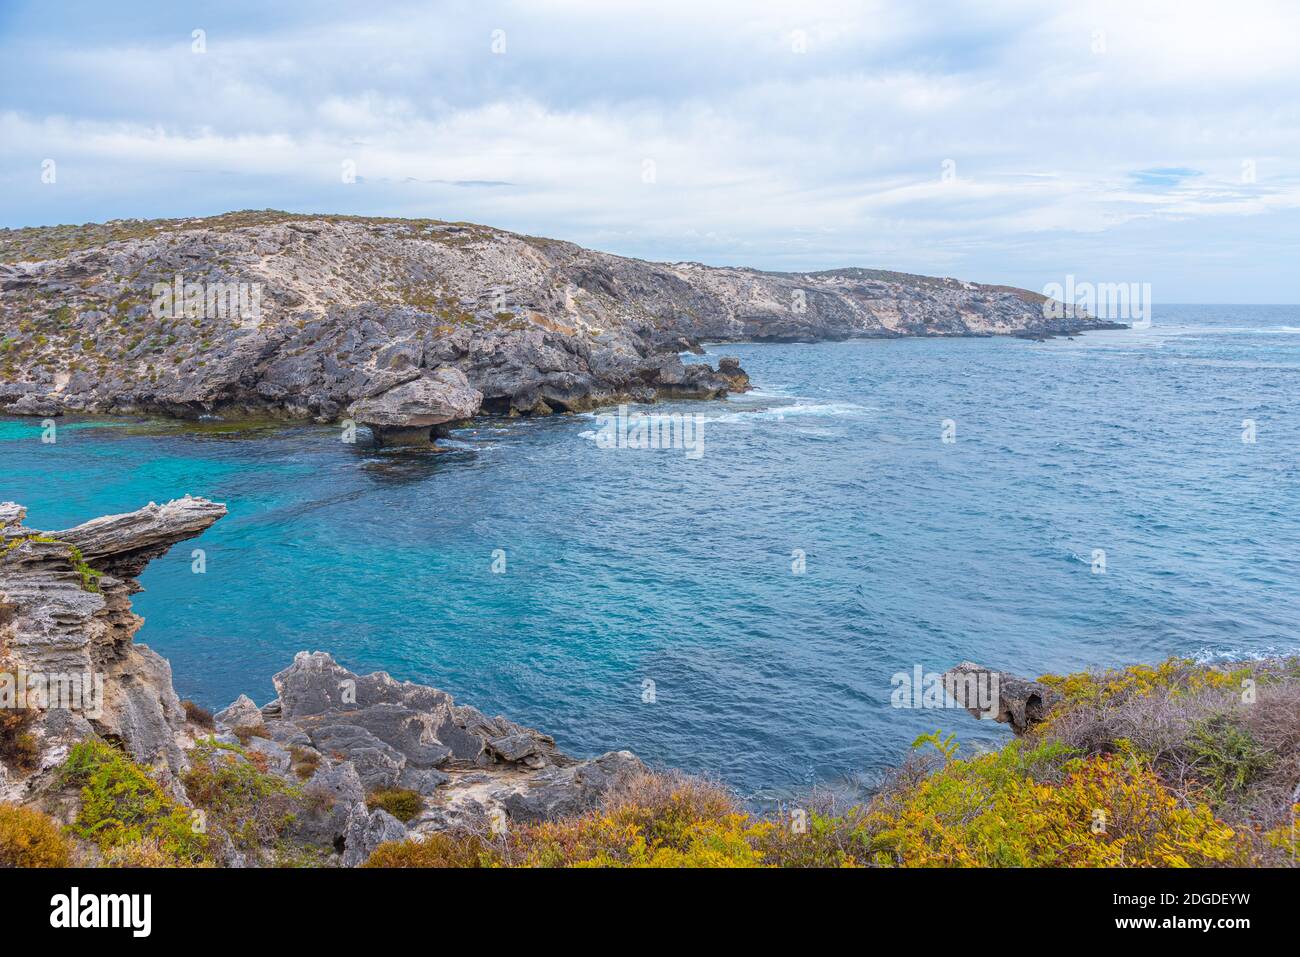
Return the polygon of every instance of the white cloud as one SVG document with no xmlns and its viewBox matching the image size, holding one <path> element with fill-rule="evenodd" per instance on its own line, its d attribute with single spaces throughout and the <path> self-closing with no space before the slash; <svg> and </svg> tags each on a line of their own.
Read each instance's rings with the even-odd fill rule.
<svg viewBox="0 0 1300 957">
<path fill-rule="evenodd" d="M 26 42 L 19 31 L 0 39 L 5 97 L 0 115 L 0 184 L 8 195 L 7 225 L 126 215 L 177 215 L 259 205 L 477 220 L 657 258 L 736 262 L 779 268 L 879 265 L 1030 285 L 1099 260 L 1143 270 L 1151 244 L 1200 232 L 1209 243 L 1226 219 L 1255 219 L 1259 235 L 1238 233 L 1243 258 L 1278 257 L 1267 231 L 1297 232 L 1300 66 L 1290 49 L 1300 12 L 1284 4 L 1167 4 L 1101 1 L 1058 7 L 1019 2 L 928 7 L 880 2 L 614 4 L 569 1 L 485 9 L 466 3 L 293 11 L 265 25 L 246 19 L 209 26 L 207 54 L 190 53 L 189 32 L 69 36 L 64 45 Z M 1159 281 L 1188 289 L 1174 298 L 1232 295 L 1230 269 L 1216 260 L 1217 272 L 1165 265 Z M 1142 185 L 1133 173 L 1168 166 L 1201 172 L 1172 186 Z M 58 187 L 39 189 L 39 162 L 49 156 L 61 163 Z M 355 160 L 361 182 L 344 188 L 338 173 L 343 159 Z M 506 54 L 491 53 L 492 30 L 506 30 Z M 1280 256 L 1274 297 L 1288 293 Z M 1242 181 L 1246 161 L 1255 163 L 1256 183 Z M 642 182 L 646 160 L 654 163 L 655 183 Z M 956 180 L 942 181 L 945 160 L 955 166 Z"/>
</svg>

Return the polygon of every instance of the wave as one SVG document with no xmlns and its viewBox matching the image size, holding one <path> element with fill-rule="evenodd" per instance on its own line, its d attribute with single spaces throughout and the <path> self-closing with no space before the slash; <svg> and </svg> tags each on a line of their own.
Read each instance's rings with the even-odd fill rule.
<svg viewBox="0 0 1300 957">
<path fill-rule="evenodd" d="M 1272 658 L 1293 656 L 1300 653 L 1300 645 L 1288 647 L 1269 646 L 1263 649 L 1222 649 L 1205 647 L 1191 655 L 1197 664 L 1213 664 L 1219 662 L 1257 661 Z"/>
<path fill-rule="evenodd" d="M 829 402 L 758 407 L 751 409 L 742 409 L 715 416 L 706 416 L 706 421 L 727 423 L 734 422 L 745 422 L 756 418 L 771 417 L 782 419 L 789 417 L 825 418 L 864 417 L 880 409 L 846 402 Z"/>
<path fill-rule="evenodd" d="M 1152 335 L 1168 337 L 1202 336 L 1207 335 L 1255 335 L 1300 334 L 1300 326 L 1283 325 L 1279 326 L 1225 326 L 1207 325 L 1167 326 L 1154 322 L 1149 328 L 1135 331 Z"/>
</svg>

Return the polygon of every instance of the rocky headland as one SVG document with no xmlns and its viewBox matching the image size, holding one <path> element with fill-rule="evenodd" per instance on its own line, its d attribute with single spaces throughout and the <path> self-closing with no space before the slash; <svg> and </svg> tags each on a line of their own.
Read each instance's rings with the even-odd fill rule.
<svg viewBox="0 0 1300 957">
<path fill-rule="evenodd" d="M 1110 326 L 1069 307 L 1049 319 L 1044 297 L 1026 290 L 868 269 L 789 273 L 642 261 L 477 225 L 426 220 L 301 215 L 262 210 L 189 220 L 146 221 L 0 230 L 0 411 L 25 415 L 157 413 L 179 416 L 267 416 L 369 424 L 381 441 L 424 441 L 435 430 L 480 413 L 534 415 L 669 398 L 713 398 L 748 388 L 748 378 L 736 361 L 682 363 L 681 352 L 700 352 L 700 342 L 837 340 L 858 337 L 1011 335 L 1038 338 Z"/>
</svg>

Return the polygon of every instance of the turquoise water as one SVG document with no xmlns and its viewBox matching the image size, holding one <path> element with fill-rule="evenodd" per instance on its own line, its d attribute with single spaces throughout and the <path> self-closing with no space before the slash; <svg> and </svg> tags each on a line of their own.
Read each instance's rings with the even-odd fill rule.
<svg viewBox="0 0 1300 957">
<path fill-rule="evenodd" d="M 652 763 L 714 773 L 760 799 L 874 774 L 899 758 L 916 735 L 943 726 L 970 747 L 1002 740 L 1007 732 L 959 713 L 890 708 L 891 674 L 971 659 L 1028 673 L 1159 659 L 1171 654 L 1231 658 L 1300 648 L 1300 308 L 1171 306 L 1158 310 L 1154 327 L 1041 343 L 1002 339 L 870 341 L 808 345 L 728 345 L 712 352 L 740 355 L 759 392 L 725 401 L 657 407 L 705 415 L 705 451 L 599 449 L 592 416 L 482 423 L 457 434 L 448 454 L 383 453 L 342 443 L 335 428 L 294 427 L 235 438 L 111 423 L 62 424 L 55 445 L 43 445 L 33 421 L 0 421 L 0 497 L 29 505 L 31 525 L 51 529 L 191 493 L 228 503 L 230 516 L 149 566 L 135 608 L 148 620 L 139 637 L 171 660 L 180 694 L 217 707 L 246 690 L 261 702 L 272 696 L 270 677 L 302 649 L 330 649 L 346 665 L 434 684 L 477 706 L 546 730 L 578 755 L 628 746 Z M 206 550 L 206 573 L 191 572 L 191 548 Z M 792 550 L 806 552 L 806 574 L 791 573 Z M 1256 421 L 1257 442 L 1242 444 L 1242 420 Z M 956 443 L 940 441 L 942 420 L 955 421 Z M 1106 574 L 1093 574 L 1093 549 L 1105 550 Z M 505 573 L 492 573 L 493 550 L 505 550 Z M 642 701 L 645 680 L 654 681 L 654 702 Z"/>
</svg>

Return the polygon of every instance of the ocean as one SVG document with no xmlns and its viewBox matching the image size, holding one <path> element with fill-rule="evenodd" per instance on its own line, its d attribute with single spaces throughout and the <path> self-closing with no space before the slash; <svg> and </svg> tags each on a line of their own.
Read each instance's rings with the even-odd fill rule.
<svg viewBox="0 0 1300 957">
<path fill-rule="evenodd" d="M 341 441 L 339 427 L 198 428 L 155 420 L 59 420 L 56 443 L 42 443 L 38 420 L 0 419 L 0 496 L 29 506 L 29 526 L 51 530 L 191 493 L 227 503 L 230 516 L 147 567 L 134 608 L 147 620 L 137 638 L 171 660 L 179 694 L 216 709 L 246 691 L 262 704 L 273 695 L 271 677 L 300 650 L 330 650 L 345 666 L 435 685 L 480 708 L 544 730 L 575 756 L 628 747 L 651 764 L 714 775 L 760 804 L 815 786 L 868 787 L 926 731 L 955 732 L 964 754 L 1005 741 L 1010 731 L 957 710 L 892 707 L 893 675 L 942 670 L 965 659 L 1030 675 L 1188 656 L 1212 661 L 1300 650 L 1300 306 L 1159 306 L 1151 329 L 1101 332 L 1040 343 L 1006 338 L 869 340 L 813 344 L 726 344 L 708 352 L 739 357 L 756 390 L 724 401 L 670 403 L 630 410 L 700 417 L 698 448 L 605 448 L 597 415 L 483 421 L 454 434 L 445 453 L 387 451 Z"/>
</svg>

